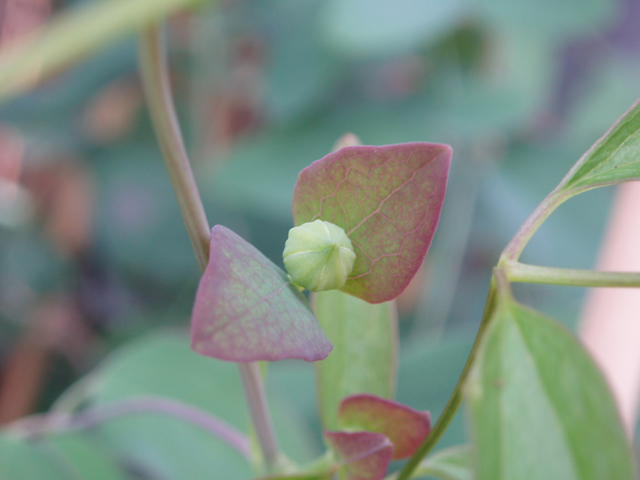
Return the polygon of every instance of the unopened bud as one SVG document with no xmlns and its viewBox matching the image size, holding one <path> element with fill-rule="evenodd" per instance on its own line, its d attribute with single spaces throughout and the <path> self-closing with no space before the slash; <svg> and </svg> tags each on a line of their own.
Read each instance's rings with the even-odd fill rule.
<svg viewBox="0 0 640 480">
<path fill-rule="evenodd" d="M 331 223 L 320 220 L 316 220 L 290 229 L 283 254 L 284 265 L 292 279 L 295 283 L 311 291 L 324 291 L 343 287 L 352 270 L 356 256 L 351 242 L 343 229 Z"/>
</svg>

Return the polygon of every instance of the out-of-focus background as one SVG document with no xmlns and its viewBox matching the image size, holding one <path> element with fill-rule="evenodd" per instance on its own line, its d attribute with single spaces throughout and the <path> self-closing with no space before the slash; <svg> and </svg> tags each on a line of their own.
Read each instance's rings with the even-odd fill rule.
<svg viewBox="0 0 640 480">
<path fill-rule="evenodd" d="M 521 223 L 585 151 L 640 95 L 640 0 L 237 0 L 218 2 L 173 19 L 167 27 L 174 92 L 194 171 L 211 225 L 221 223 L 242 235 L 278 264 L 292 219 L 289 202 L 298 171 L 328 153 L 340 135 L 352 131 L 367 145 L 423 141 L 452 144 L 454 155 L 447 195 L 439 227 L 424 266 L 399 300 L 401 348 L 398 400 L 438 416 L 452 390 L 475 335 L 485 301 L 492 266 Z M 56 73 L 37 89 L 0 106 L 0 424 L 49 408 L 55 402 L 104 402 L 137 394 L 161 394 L 195 403 L 243 427 L 246 420 L 233 368 L 190 354 L 186 334 L 199 271 L 143 103 L 137 72 L 135 38 L 125 38 L 71 69 Z M 78 472 L 100 464 L 107 478 L 204 478 L 228 459 L 187 427 L 142 418 L 92 432 L 89 448 L 84 437 L 50 438 L 45 444 L 75 461 Z M 607 188 L 585 193 L 563 205 L 536 235 L 522 257 L 523 262 L 562 267 L 593 268 L 614 189 Z M 315 411 L 313 366 L 299 362 L 282 362 L 270 368 L 269 388 L 285 449 L 302 462 L 321 451 L 319 424 Z M 90 1 L 4 0 L 0 1 L 0 52 L 65 10 Z M 574 329 L 585 292 L 584 288 L 515 285 L 515 297 Z M 441 446 L 465 442 L 467 431 L 460 414 Z M 245 478 L 249 471 L 231 464 L 221 478 Z M 197 452 L 204 459 L 185 461 L 185 454 Z"/>
</svg>

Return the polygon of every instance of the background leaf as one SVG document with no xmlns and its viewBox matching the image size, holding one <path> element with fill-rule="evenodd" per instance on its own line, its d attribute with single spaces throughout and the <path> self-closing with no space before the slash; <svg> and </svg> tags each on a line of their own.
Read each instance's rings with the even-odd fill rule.
<svg viewBox="0 0 640 480">
<path fill-rule="evenodd" d="M 565 480 L 593 480 L 606 478 L 635 479 L 632 455 L 611 394 L 602 375 L 591 359 L 571 334 L 547 318 L 508 299 L 501 299 L 465 388 L 474 427 L 477 452 L 477 480 L 538 479 L 561 478 Z"/>
<path fill-rule="evenodd" d="M 316 364 L 317 383 L 320 413 L 325 429 L 334 430 L 340 428 L 337 419 L 338 408 L 343 398 L 358 393 L 367 393 L 390 399 L 394 396 L 397 368 L 397 319 L 394 302 L 379 304 L 371 304 L 342 292 L 336 290 L 312 294 L 313 309 L 325 333 L 335 347 L 326 359 Z"/>
<path fill-rule="evenodd" d="M 78 480 L 126 480 L 127 476 L 116 464 L 116 459 L 111 452 L 106 451 L 95 439 L 83 432 L 78 433 L 56 434 L 48 435 L 46 439 L 47 445 L 58 450 L 60 455 L 64 456 L 78 476 Z"/>
<path fill-rule="evenodd" d="M 351 275 L 342 290 L 372 303 L 378 303 L 394 299 L 404 290 L 422 264 L 436 229 L 443 203 L 452 150 L 449 146 L 425 143 L 410 143 L 401 145 L 346 147 L 315 162 L 300 172 L 293 195 L 293 217 L 296 226 L 319 219 L 333 223 L 344 229 L 352 242 L 357 255 Z"/>
<path fill-rule="evenodd" d="M 96 386 L 88 392 L 87 400 L 98 406 L 138 396 L 159 395 L 184 402 L 217 416 L 242 431 L 247 431 L 250 424 L 244 396 L 236 365 L 201 356 L 190 350 L 187 335 L 178 335 L 174 332 L 163 332 L 147 336 L 129 344 L 112 355 L 95 373 L 92 384 Z M 113 451 L 122 462 L 151 478 L 175 478 L 195 480 L 210 480 L 212 471 L 226 480 L 242 480 L 251 477 L 251 468 L 242 455 L 218 439 L 192 425 L 165 415 L 133 415 L 106 423 L 92 432 L 107 451 Z M 269 399 L 277 436 L 286 455 L 297 463 L 310 462 L 318 452 L 303 422 L 295 411 L 281 402 L 277 392 L 270 392 Z"/>
<path fill-rule="evenodd" d="M 312 313 L 306 300 L 287 275 L 250 244 L 227 228 L 218 225 L 212 228 L 209 263 L 200 281 L 192 318 L 192 347 L 198 353 L 223 360 L 240 362 L 271 361 L 292 358 L 314 361 L 326 358 L 332 347 Z"/>
<path fill-rule="evenodd" d="M 565 0 L 537 2 L 534 4 L 525 0 L 515 0 L 511 1 L 499 0 L 479 0 L 476 5 L 481 15 L 489 22 L 498 24 L 501 28 L 522 29 L 559 37 L 566 37 L 600 25 L 605 25 L 613 19 L 616 12 L 616 3 L 603 0 Z"/>
<path fill-rule="evenodd" d="M 64 459 L 45 454 L 42 450 L 42 445 L 36 447 L 20 440 L 13 438 L 7 434 L 0 433 L 0 474 L 3 479 L 38 480 L 66 480 L 69 466 L 64 464 Z"/>
<path fill-rule="evenodd" d="M 439 451 L 431 455 L 421 462 L 412 477 L 419 478 L 426 476 L 434 476 L 446 480 L 473 480 L 472 457 L 472 451 L 469 445 L 450 447 Z"/>
<path fill-rule="evenodd" d="M 19 47 L 5 50 L 0 59 L 0 99 L 25 91 L 54 72 L 84 57 L 94 50 L 123 35 L 135 31 L 162 19 L 167 15 L 179 9 L 203 3 L 203 0 L 116 0 L 108 2 L 96 2 L 83 8 L 77 8 L 62 15 L 53 21 L 40 33 L 21 43 Z"/>
<path fill-rule="evenodd" d="M 336 50 L 353 55 L 386 55 L 400 52 L 432 42 L 447 33 L 464 14 L 465 0 L 433 0 L 427 1 L 405 0 L 378 0 L 374 1 L 362 0 L 331 0 L 326 6 L 322 24 L 325 41 Z"/>
<path fill-rule="evenodd" d="M 564 190 L 577 190 L 581 191 L 600 186 L 619 183 L 626 181 L 640 179 L 640 101 L 638 101 L 626 111 L 605 134 L 588 150 L 567 175 L 561 185 Z"/>
<path fill-rule="evenodd" d="M 348 396 L 342 402 L 338 412 L 340 428 L 349 431 L 355 431 L 362 430 L 384 434 L 394 444 L 393 460 L 406 458 L 411 456 L 430 432 L 431 426 L 430 412 L 420 412 L 398 403 L 368 394 Z"/>
</svg>

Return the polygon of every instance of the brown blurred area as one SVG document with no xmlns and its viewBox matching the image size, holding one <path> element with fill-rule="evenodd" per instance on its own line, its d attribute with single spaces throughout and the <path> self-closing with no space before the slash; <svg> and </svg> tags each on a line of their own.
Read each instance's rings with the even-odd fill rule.
<svg viewBox="0 0 640 480">
<path fill-rule="evenodd" d="M 35 214 L 37 223 L 57 254 L 62 258 L 72 262 L 83 254 L 90 244 L 94 201 L 95 183 L 90 172 L 76 159 L 54 158 L 42 163 L 30 164 L 27 160 L 24 137 L 16 127 L 5 123 L 0 125 L 0 186 L 4 189 L 19 188 L 28 192 L 36 206 Z M 82 312 L 73 296 L 63 292 L 35 299 L 26 309 L 26 315 L 17 321 L 24 328 L 21 336 L 2 355 L 0 375 L 0 425 L 9 422 L 36 410 L 52 355 L 59 352 L 70 358 L 70 363 L 87 354 L 93 334 L 82 320 Z M 60 3 L 53 0 L 2 0 L 0 4 L 0 51 L 11 47 L 46 23 Z M 93 113 L 94 118 L 105 117 L 104 112 Z"/>
<path fill-rule="evenodd" d="M 31 328 L 6 356 L 0 379 L 0 423 L 6 423 L 31 412 L 39 394 L 39 387 L 47 360 L 47 349 L 41 341 L 35 338 L 38 328 Z M 10 48 L 23 37 L 44 24 L 51 15 L 53 8 L 53 0 L 2 0 L 0 4 L 0 51 Z M 0 177 L 16 184 L 19 180 L 24 156 L 24 142 L 19 132 L 4 124 L 0 129 Z"/>
<path fill-rule="evenodd" d="M 99 185 L 92 167 L 75 151 L 30 151 L 28 140 L 17 126 L 0 122 L 0 189 L 15 188 L 24 193 L 33 205 L 31 217 L 23 221 L 36 228 L 39 240 L 46 243 L 66 269 L 75 273 L 53 292 L 34 292 L 30 286 L 13 279 L 0 283 L 0 298 L 12 295 L 12 290 L 21 290 L 14 303 L 21 304 L 8 317 L 18 328 L 18 336 L 5 343 L 0 355 L 0 424 L 5 424 L 38 410 L 54 363 L 61 358 L 74 370 L 74 377 L 83 374 L 105 348 L 99 330 L 101 325 L 88 302 L 85 283 L 94 281 L 93 275 L 100 277 L 101 266 L 96 266 L 94 228 Z M 229 64 L 226 80 L 205 94 L 201 150 L 225 152 L 239 136 L 259 128 L 263 121 L 262 78 L 266 52 L 261 37 L 246 37 L 238 40 L 229 53 Z M 106 148 L 127 140 L 139 122 L 144 100 L 136 74 L 128 72 L 107 82 L 90 96 L 78 110 L 74 127 L 83 141 L 97 148 Z M 63 4 L 63 0 L 0 0 L 0 52 L 11 48 L 39 30 Z M 173 38 L 187 37 L 188 19 L 178 15 L 168 27 Z M 180 69 L 171 72 L 174 89 L 179 94 L 188 82 Z M 100 288 L 110 288 L 109 281 L 98 277 Z"/>
</svg>

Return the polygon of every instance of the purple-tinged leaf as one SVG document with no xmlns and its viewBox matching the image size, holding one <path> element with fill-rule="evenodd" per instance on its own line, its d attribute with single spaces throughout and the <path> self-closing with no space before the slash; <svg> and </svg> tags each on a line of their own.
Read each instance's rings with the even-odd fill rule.
<svg viewBox="0 0 640 480">
<path fill-rule="evenodd" d="M 293 200 L 293 217 L 296 226 L 319 219 L 333 223 L 344 229 L 353 244 L 357 257 L 351 274 L 342 290 L 371 303 L 380 303 L 397 297 L 406 287 L 421 265 L 429 247 L 438 222 L 444 198 L 452 150 L 446 145 L 423 143 L 410 143 L 398 145 L 345 147 L 313 163 L 301 172 L 295 186 Z"/>
<path fill-rule="evenodd" d="M 430 413 L 418 411 L 402 404 L 369 394 L 352 395 L 344 399 L 339 407 L 338 418 L 340 427 L 349 430 L 364 430 L 384 434 L 394 444 L 393 460 L 403 459 L 412 456 L 431 430 L 431 424 Z"/>
<path fill-rule="evenodd" d="M 203 355 L 223 360 L 239 362 L 264 361 L 274 361 L 289 358 L 315 361 L 324 359 L 333 348 L 312 313 L 307 301 L 297 288 L 293 286 L 287 274 L 280 269 L 250 244 L 227 228 L 217 225 L 212 229 L 209 263 L 202 277 L 198 288 L 192 318 L 192 349 Z"/>
<path fill-rule="evenodd" d="M 394 447 L 387 437 L 379 433 L 367 432 L 324 432 L 325 439 L 338 458 L 341 464 L 340 470 L 346 480 L 381 480 L 384 476 L 392 456 Z"/>
</svg>

